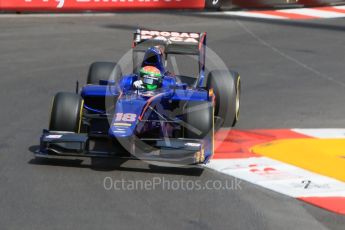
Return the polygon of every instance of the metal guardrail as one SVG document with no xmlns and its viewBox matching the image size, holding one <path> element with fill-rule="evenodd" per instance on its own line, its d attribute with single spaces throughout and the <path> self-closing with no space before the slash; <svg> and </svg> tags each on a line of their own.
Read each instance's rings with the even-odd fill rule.
<svg viewBox="0 0 345 230">
<path fill-rule="evenodd" d="M 345 0 L 219 0 L 221 3 L 221 7 L 222 9 L 243 8 L 280 8 L 301 7 L 324 6 L 327 5 L 338 5 L 345 4 Z"/>
</svg>

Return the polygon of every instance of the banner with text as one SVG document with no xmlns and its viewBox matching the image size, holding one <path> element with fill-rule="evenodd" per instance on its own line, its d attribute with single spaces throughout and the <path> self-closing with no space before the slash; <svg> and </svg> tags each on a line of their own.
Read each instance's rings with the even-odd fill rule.
<svg viewBox="0 0 345 230">
<path fill-rule="evenodd" d="M 23 11 L 104 11 L 123 10 L 148 9 L 152 10 L 157 9 L 203 9 L 205 5 L 205 0 L 0 0 L 0 10 Z"/>
</svg>

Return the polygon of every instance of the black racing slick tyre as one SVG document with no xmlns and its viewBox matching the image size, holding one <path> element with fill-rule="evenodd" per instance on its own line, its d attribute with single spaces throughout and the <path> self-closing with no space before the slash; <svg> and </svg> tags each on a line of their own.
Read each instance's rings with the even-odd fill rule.
<svg viewBox="0 0 345 230">
<path fill-rule="evenodd" d="M 207 9 L 213 11 L 217 11 L 221 9 L 222 3 L 223 0 L 206 0 L 205 3 L 206 10 Z"/>
<path fill-rule="evenodd" d="M 208 135 L 212 134 L 213 130 L 214 121 L 213 112 L 213 107 L 211 102 L 203 101 L 189 101 L 186 105 L 184 109 L 184 119 L 183 117 L 184 122 L 183 127 L 184 125 L 184 137 L 187 138 L 197 139 L 201 139 Z"/>
<path fill-rule="evenodd" d="M 87 84 L 96 84 L 96 85 L 100 84 L 101 79 L 102 80 L 106 81 L 111 80 L 117 83 L 121 77 L 122 76 L 122 72 L 120 66 L 116 64 L 118 63 L 108 62 L 95 62 L 90 65 L 87 78 Z"/>
<path fill-rule="evenodd" d="M 64 92 L 60 92 L 55 95 L 53 102 L 49 126 L 49 130 L 54 131 L 66 131 L 71 132 L 80 133 L 81 124 L 82 120 L 83 106 L 83 99 L 79 95 L 72 93 Z"/>
<path fill-rule="evenodd" d="M 233 127 L 238 122 L 240 113 L 240 104 L 241 84 L 240 75 L 236 72 L 224 70 L 217 70 L 210 72 L 207 78 L 206 88 L 209 90 L 212 89 L 215 95 L 216 100 L 215 105 L 215 116 L 220 117 L 223 121 L 222 127 L 225 128 Z"/>
</svg>

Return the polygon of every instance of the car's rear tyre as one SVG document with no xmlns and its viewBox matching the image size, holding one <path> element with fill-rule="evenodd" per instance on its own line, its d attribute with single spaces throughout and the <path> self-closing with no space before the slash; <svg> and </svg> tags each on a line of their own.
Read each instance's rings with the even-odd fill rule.
<svg viewBox="0 0 345 230">
<path fill-rule="evenodd" d="M 214 120 L 213 113 L 213 108 L 212 103 L 205 101 L 189 101 L 186 105 L 184 111 L 184 119 L 183 117 L 184 123 L 184 137 L 187 138 L 197 139 L 201 139 L 213 133 L 213 124 L 214 126 L 213 118 Z"/>
<path fill-rule="evenodd" d="M 118 63 L 108 62 L 95 62 L 90 65 L 87 78 L 87 84 L 100 84 L 100 81 L 109 81 L 107 80 L 114 81 L 116 84 L 122 76 L 122 72 L 120 66 L 116 64 Z"/>
<path fill-rule="evenodd" d="M 214 11 L 217 11 L 221 9 L 222 4 L 222 0 L 206 0 L 205 3 L 205 5 L 206 9 Z"/>
<path fill-rule="evenodd" d="M 75 132 L 79 134 L 81 126 L 83 109 L 83 99 L 79 95 L 72 93 L 64 92 L 60 92 L 55 95 L 53 102 L 51 113 L 49 126 L 49 130 L 54 131 L 62 131 Z"/>
<path fill-rule="evenodd" d="M 241 84 L 240 75 L 236 72 L 224 70 L 216 70 L 210 72 L 207 78 L 206 88 L 209 90 L 212 89 L 215 95 L 216 100 L 215 109 L 215 116 L 222 118 L 223 122 L 222 127 L 227 128 L 235 126 L 239 119 L 240 111 L 240 104 Z"/>
</svg>

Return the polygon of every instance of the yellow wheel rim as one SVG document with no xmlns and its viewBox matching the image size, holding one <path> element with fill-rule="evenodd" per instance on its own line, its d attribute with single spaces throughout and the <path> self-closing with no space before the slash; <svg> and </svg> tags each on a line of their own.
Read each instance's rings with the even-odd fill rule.
<svg viewBox="0 0 345 230">
<path fill-rule="evenodd" d="M 236 110 L 234 111 L 236 111 L 235 116 L 237 122 L 239 120 L 240 112 L 240 99 L 241 89 L 240 76 L 239 76 L 236 83 L 236 97 L 235 101 L 236 105 L 234 106 L 236 106 Z"/>
</svg>

